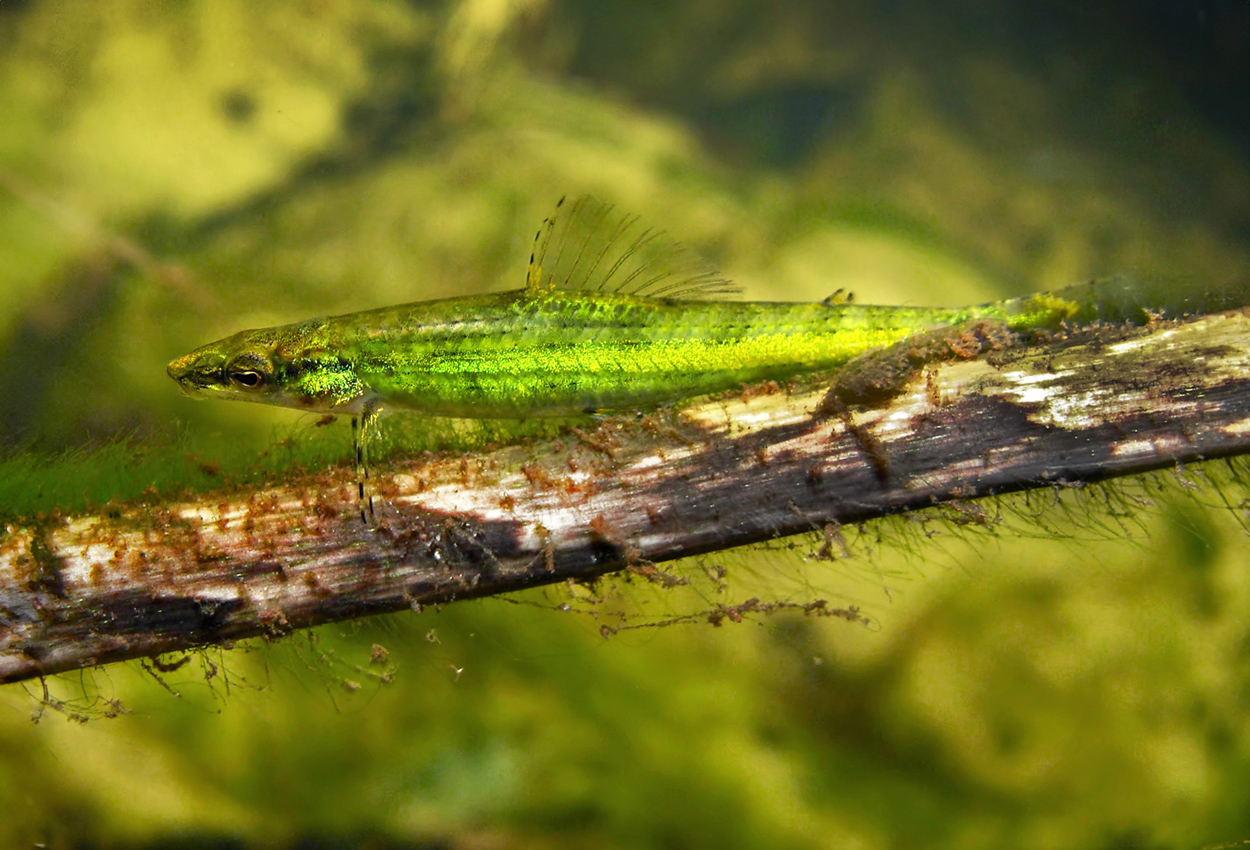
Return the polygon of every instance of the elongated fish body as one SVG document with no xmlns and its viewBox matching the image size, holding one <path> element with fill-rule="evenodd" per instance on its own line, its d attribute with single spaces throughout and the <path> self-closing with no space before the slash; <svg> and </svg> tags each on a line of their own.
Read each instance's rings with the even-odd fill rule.
<svg viewBox="0 0 1250 850">
<path fill-rule="evenodd" d="M 861 352 L 967 316 L 971 312 L 803 303 L 670 301 L 616 294 L 557 291 L 539 294 L 522 291 L 423 302 L 236 334 L 172 362 L 168 372 L 193 394 L 238 398 L 325 412 L 358 412 L 372 405 L 442 416 L 481 418 L 519 418 L 654 407 L 664 403 L 836 366 Z"/>
<path fill-rule="evenodd" d="M 739 302 L 701 299 L 730 289 L 726 282 L 696 265 L 673 244 L 593 199 L 581 198 L 544 222 L 524 290 L 414 303 L 235 334 L 171 362 L 167 370 L 188 395 L 276 404 L 309 411 L 366 415 L 388 408 L 449 417 L 517 418 L 574 414 L 590 411 L 649 410 L 666 403 L 839 366 L 859 354 L 933 328 L 977 318 L 999 318 L 1015 331 L 1056 327 L 1066 321 L 1129 321 L 1145 317 L 1137 285 L 1121 282 L 1079 285 L 1052 293 L 958 309 L 870 306 L 846 303 Z"/>
</svg>

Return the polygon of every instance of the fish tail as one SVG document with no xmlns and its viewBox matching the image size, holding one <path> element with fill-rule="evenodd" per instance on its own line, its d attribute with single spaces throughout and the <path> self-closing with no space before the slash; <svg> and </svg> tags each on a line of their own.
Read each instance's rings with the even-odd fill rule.
<svg viewBox="0 0 1250 850">
<path fill-rule="evenodd" d="M 1081 326 L 1101 322 L 1120 324 L 1143 325 L 1158 318 L 1173 319 L 1203 315 L 1250 305 L 1250 278 L 1234 278 L 1214 285 L 1198 286 L 1186 281 L 1164 280 L 1125 275 L 1085 282 L 1042 293 L 982 305 L 976 312 L 978 316 L 1002 318 L 1015 330 L 1053 329 L 1065 324 Z"/>
</svg>

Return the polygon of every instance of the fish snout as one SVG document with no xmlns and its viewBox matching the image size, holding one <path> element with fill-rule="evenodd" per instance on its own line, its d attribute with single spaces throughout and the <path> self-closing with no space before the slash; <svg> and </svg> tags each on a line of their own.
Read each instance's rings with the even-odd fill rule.
<svg viewBox="0 0 1250 850">
<path fill-rule="evenodd" d="M 167 366 L 167 374 L 177 383 L 184 394 L 193 398 L 201 398 L 201 390 L 215 379 L 216 370 L 204 361 L 204 357 L 194 352 L 169 362 Z"/>
<path fill-rule="evenodd" d="M 189 356 L 184 356 L 169 362 L 167 366 L 167 373 L 169 377 L 178 382 L 182 381 L 189 371 Z"/>
</svg>

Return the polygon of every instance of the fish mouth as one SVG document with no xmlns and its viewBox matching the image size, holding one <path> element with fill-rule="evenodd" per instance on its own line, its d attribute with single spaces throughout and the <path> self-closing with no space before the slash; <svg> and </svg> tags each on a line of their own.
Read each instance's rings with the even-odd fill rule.
<svg viewBox="0 0 1250 850">
<path fill-rule="evenodd" d="M 179 386 L 181 393 L 186 397 L 193 399 L 200 400 L 204 398 L 204 395 L 199 387 L 196 387 L 180 381 Z"/>
<path fill-rule="evenodd" d="M 187 355 L 171 361 L 167 366 L 167 373 L 179 386 L 182 393 L 188 397 L 198 399 L 203 398 L 202 390 L 218 381 L 217 370 L 205 368 L 198 358 L 192 355 Z"/>
</svg>

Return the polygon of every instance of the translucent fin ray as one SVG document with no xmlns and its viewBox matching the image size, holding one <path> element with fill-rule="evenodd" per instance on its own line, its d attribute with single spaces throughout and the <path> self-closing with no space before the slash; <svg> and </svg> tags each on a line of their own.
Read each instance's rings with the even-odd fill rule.
<svg viewBox="0 0 1250 850">
<path fill-rule="evenodd" d="M 737 293 L 741 290 L 688 248 L 668 237 L 666 233 L 643 225 L 639 216 L 621 213 L 612 205 L 585 194 L 570 201 L 563 197 L 536 233 L 527 274 L 526 289 L 535 293 L 554 289 L 605 292 L 669 299 L 697 299 Z"/>
</svg>

